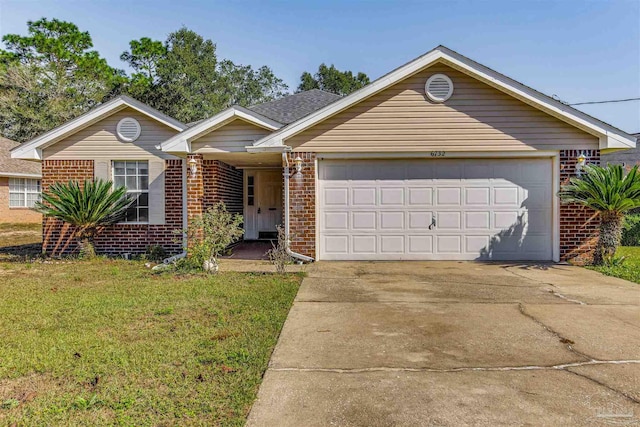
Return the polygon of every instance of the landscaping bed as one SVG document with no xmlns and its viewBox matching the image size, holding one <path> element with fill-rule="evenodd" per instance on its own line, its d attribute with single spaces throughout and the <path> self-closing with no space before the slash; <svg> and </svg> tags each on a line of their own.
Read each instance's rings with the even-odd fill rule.
<svg viewBox="0 0 640 427">
<path fill-rule="evenodd" d="M 257 274 L 224 272 L 218 275 L 194 275 L 154 274 L 140 262 L 99 259 L 94 261 L 0 262 L 0 337 L 0 425 L 243 425 L 256 394 L 271 353 L 298 288 L 300 277 L 296 275 Z"/>
<path fill-rule="evenodd" d="M 625 260 L 619 265 L 612 266 L 588 267 L 606 275 L 620 278 L 640 284 L 640 247 L 636 246 L 628 246 L 624 247 L 620 247 L 615 255 L 618 257 L 625 256 Z"/>
</svg>

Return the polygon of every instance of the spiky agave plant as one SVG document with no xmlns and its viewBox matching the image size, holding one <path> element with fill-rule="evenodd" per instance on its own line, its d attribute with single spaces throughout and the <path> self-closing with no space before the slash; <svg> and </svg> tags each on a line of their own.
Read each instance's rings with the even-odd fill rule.
<svg viewBox="0 0 640 427">
<path fill-rule="evenodd" d="M 600 232 L 593 260 L 594 265 L 602 265 L 605 259 L 610 259 L 615 253 L 621 239 L 623 219 L 625 213 L 640 206 L 640 176 L 637 165 L 626 173 L 622 165 L 612 165 L 607 167 L 591 166 L 586 166 L 581 176 L 571 178 L 569 183 L 563 186 L 558 194 L 563 203 L 573 203 L 585 206 L 596 211 L 600 219 Z"/>
<path fill-rule="evenodd" d="M 82 255 L 89 258 L 95 256 L 94 240 L 104 226 L 118 222 L 123 219 L 127 209 L 135 200 L 126 194 L 126 187 L 113 188 L 112 182 L 101 180 L 85 180 L 82 186 L 76 181 L 70 181 L 66 183 L 54 183 L 47 191 L 42 193 L 42 201 L 36 203 L 34 209 L 46 216 L 56 218 L 70 224 L 73 228 L 73 237 L 78 240 L 78 244 Z"/>
</svg>

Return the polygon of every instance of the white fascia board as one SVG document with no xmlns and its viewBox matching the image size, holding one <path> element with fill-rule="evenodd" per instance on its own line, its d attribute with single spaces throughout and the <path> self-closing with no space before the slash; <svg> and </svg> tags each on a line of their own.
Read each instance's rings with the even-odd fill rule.
<svg viewBox="0 0 640 427">
<path fill-rule="evenodd" d="M 42 149 L 54 144 L 60 140 L 98 121 L 102 118 L 108 115 L 113 114 L 127 107 L 130 107 L 176 130 L 181 131 L 187 126 L 175 120 L 140 102 L 126 96 L 120 96 L 97 107 L 90 111 L 44 134 L 18 146 L 11 150 L 11 158 L 30 160 L 42 160 Z"/>
<path fill-rule="evenodd" d="M 32 178 L 39 179 L 43 176 L 41 174 L 23 173 L 16 173 L 10 172 L 4 173 L 6 172 L 0 172 L 0 177 L 21 178 Z"/>
<path fill-rule="evenodd" d="M 195 139 L 223 126 L 233 120 L 238 118 L 269 130 L 276 130 L 283 126 L 279 123 L 239 106 L 235 106 L 227 109 L 191 127 L 165 141 L 160 145 L 162 151 L 175 153 L 177 152 L 190 153 L 190 142 Z"/>
<path fill-rule="evenodd" d="M 281 144 L 279 145 L 275 145 L 249 146 L 244 147 L 249 153 L 268 152 L 285 152 L 290 150 L 290 147 Z"/>
<path fill-rule="evenodd" d="M 587 132 L 599 138 L 601 149 L 617 147 L 634 148 L 636 143 L 634 137 L 616 128 L 549 97 L 446 48 L 441 46 L 397 69 L 352 94 L 265 137 L 255 142 L 254 146 L 283 144 L 286 139 L 343 110 L 385 89 L 427 67 L 439 60 L 513 96 L 537 108 Z"/>
</svg>

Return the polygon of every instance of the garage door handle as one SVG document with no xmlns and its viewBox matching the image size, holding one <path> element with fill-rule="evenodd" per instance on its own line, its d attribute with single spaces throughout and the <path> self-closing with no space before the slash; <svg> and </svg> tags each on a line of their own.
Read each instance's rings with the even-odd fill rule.
<svg viewBox="0 0 640 427">
<path fill-rule="evenodd" d="M 436 226 L 436 218 L 434 217 L 432 217 L 432 219 L 431 223 L 428 228 L 430 229 L 428 230 L 431 230 L 435 228 Z"/>
</svg>

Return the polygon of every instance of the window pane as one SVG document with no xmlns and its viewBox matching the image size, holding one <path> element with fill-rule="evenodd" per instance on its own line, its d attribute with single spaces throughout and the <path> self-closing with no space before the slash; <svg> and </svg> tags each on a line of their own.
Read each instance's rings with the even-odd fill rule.
<svg viewBox="0 0 640 427">
<path fill-rule="evenodd" d="M 40 198 L 39 194 L 34 193 L 31 193 L 27 194 L 27 206 L 30 207 L 34 207 L 36 200 L 37 202 Z"/>
<path fill-rule="evenodd" d="M 144 190 L 148 190 L 148 176 L 139 176 L 138 179 L 138 189 Z"/>
<path fill-rule="evenodd" d="M 28 191 L 35 192 L 39 191 L 38 190 L 38 181 L 36 180 L 27 180 L 27 187 Z"/>
<path fill-rule="evenodd" d="M 148 209 L 146 208 L 140 208 L 138 212 L 139 212 L 139 217 L 138 221 L 143 222 L 147 222 L 148 220 Z"/>
<path fill-rule="evenodd" d="M 142 162 L 138 162 L 138 174 L 141 175 L 148 175 L 148 162 L 144 161 Z"/>
<path fill-rule="evenodd" d="M 17 192 L 24 191 L 24 180 L 19 178 L 10 178 L 9 183 L 9 187 L 11 192 Z"/>
<path fill-rule="evenodd" d="M 25 197 L 24 193 L 10 193 L 10 207 L 21 207 L 25 206 Z"/>
<path fill-rule="evenodd" d="M 141 193 L 138 197 L 137 202 L 138 206 L 148 207 L 148 193 Z"/>
<path fill-rule="evenodd" d="M 126 174 L 129 175 L 135 175 L 136 173 L 136 162 L 126 162 Z"/>
<path fill-rule="evenodd" d="M 249 176 L 247 179 L 248 185 L 250 185 L 250 186 L 254 185 L 254 178 L 253 176 Z"/>
<path fill-rule="evenodd" d="M 130 190 L 137 190 L 137 181 L 135 176 L 127 176 L 126 179 L 126 187 Z"/>
<path fill-rule="evenodd" d="M 247 191 L 249 196 L 253 196 L 254 194 L 254 187 L 248 187 Z"/>
<path fill-rule="evenodd" d="M 125 186 L 125 177 L 123 176 L 115 176 L 114 179 L 114 183 L 115 187 L 118 187 Z"/>
<path fill-rule="evenodd" d="M 128 222 L 133 222 L 137 221 L 137 209 L 134 207 L 130 207 L 126 212 L 126 216 L 125 220 Z"/>
</svg>

